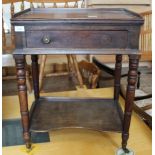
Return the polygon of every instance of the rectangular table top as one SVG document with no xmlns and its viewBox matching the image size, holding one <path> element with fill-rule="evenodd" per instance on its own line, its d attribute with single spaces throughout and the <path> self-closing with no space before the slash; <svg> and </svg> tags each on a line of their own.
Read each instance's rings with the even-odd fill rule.
<svg viewBox="0 0 155 155">
<path fill-rule="evenodd" d="M 115 8 L 76 8 L 37 8 L 35 9 L 28 9 L 15 14 L 11 20 L 11 22 L 15 27 L 15 32 L 17 32 L 16 28 L 22 27 L 24 33 L 16 33 L 16 49 L 13 54 L 132 54 L 138 54 L 139 35 L 140 27 L 144 22 L 143 18 L 139 15 L 135 13 L 125 9 Z M 44 37 L 51 41 L 47 43 L 43 43 L 43 39 Z"/>
<path fill-rule="evenodd" d="M 26 23 L 30 23 L 31 21 L 36 22 L 38 21 L 43 22 L 63 22 L 61 21 L 69 22 L 88 23 L 86 22 L 105 23 L 130 23 L 141 24 L 143 23 L 143 19 L 137 14 L 132 12 L 125 9 L 116 8 L 110 9 L 112 8 L 99 8 L 101 9 L 85 8 L 37 8 L 35 9 L 28 9 L 22 12 L 15 14 L 13 18 L 12 19 L 12 23 L 18 23 L 20 22 L 21 24 Z"/>
</svg>

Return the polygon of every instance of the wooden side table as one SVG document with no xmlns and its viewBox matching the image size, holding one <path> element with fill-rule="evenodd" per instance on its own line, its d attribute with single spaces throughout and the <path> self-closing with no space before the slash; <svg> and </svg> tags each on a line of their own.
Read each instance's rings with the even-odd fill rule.
<svg viewBox="0 0 155 155">
<path fill-rule="evenodd" d="M 127 141 L 129 137 L 129 130 L 131 118 L 137 73 L 139 58 L 138 46 L 140 26 L 143 24 L 143 19 L 138 15 L 124 9 L 28 9 L 28 10 L 15 14 L 11 20 L 16 32 L 16 50 L 14 51 L 14 55 L 17 71 L 17 78 L 19 95 L 20 107 L 24 138 L 27 148 L 31 148 L 30 132 L 41 132 L 56 129 L 72 127 L 82 127 L 102 131 L 107 131 L 122 132 L 122 147 L 127 153 Z M 38 66 L 38 54 L 116 54 L 115 74 L 114 93 L 114 98 L 110 99 L 84 98 L 41 97 L 39 93 Z M 122 59 L 122 55 L 129 55 L 129 64 L 128 81 L 124 115 L 119 105 L 118 101 L 120 89 L 120 83 Z M 28 107 L 27 90 L 25 76 L 25 56 L 29 54 L 32 58 L 32 71 L 33 81 L 35 100 L 29 114 Z"/>
</svg>

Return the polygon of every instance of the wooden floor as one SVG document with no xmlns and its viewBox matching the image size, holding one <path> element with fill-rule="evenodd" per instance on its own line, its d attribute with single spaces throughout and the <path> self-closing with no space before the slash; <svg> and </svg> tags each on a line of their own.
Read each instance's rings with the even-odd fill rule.
<svg viewBox="0 0 155 155">
<path fill-rule="evenodd" d="M 115 155 L 116 150 L 121 146 L 121 135 L 117 133 L 111 133 L 99 132 L 83 129 L 66 129 L 60 130 L 50 132 L 50 142 L 47 143 L 33 144 L 33 149 L 28 153 L 24 145 L 19 146 L 7 147 L 3 147 L 3 155 L 47 155 L 95 155 Z M 129 143 L 128 144 L 128 148 L 132 149 L 137 155 L 152 155 L 152 135 L 151 131 L 140 119 L 134 112 L 133 114 L 131 126 Z M 112 97 L 113 93 L 113 88 L 109 88 L 103 89 L 96 89 L 92 90 L 84 89 L 77 89 L 77 91 L 71 91 L 55 93 L 47 93 L 41 95 L 48 96 L 63 96 L 90 97 L 88 96 L 95 97 Z M 18 96 L 8 96 L 3 98 L 3 119 L 11 119 L 20 117 L 19 110 Z M 29 97 L 29 104 L 33 99 L 32 93 Z M 120 96 L 120 103 L 124 106 L 124 101 Z"/>
</svg>

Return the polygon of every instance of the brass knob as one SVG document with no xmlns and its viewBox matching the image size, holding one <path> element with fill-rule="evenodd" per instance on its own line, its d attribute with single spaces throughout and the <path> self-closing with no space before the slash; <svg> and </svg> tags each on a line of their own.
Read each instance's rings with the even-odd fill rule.
<svg viewBox="0 0 155 155">
<path fill-rule="evenodd" d="M 50 37 L 48 36 L 43 36 L 42 41 L 44 44 L 49 44 L 51 41 Z"/>
</svg>

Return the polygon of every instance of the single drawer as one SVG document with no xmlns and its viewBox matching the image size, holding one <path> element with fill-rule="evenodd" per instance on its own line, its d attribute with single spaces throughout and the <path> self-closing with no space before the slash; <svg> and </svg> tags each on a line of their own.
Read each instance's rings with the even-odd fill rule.
<svg viewBox="0 0 155 155">
<path fill-rule="evenodd" d="M 82 31 L 71 31 L 67 30 L 63 31 L 62 30 L 60 31 L 27 31 L 26 34 L 26 46 L 29 48 L 126 48 L 128 43 L 128 31 L 117 31 L 113 30 L 107 31 L 109 30 L 99 31 L 90 31 L 86 30 Z"/>
</svg>

